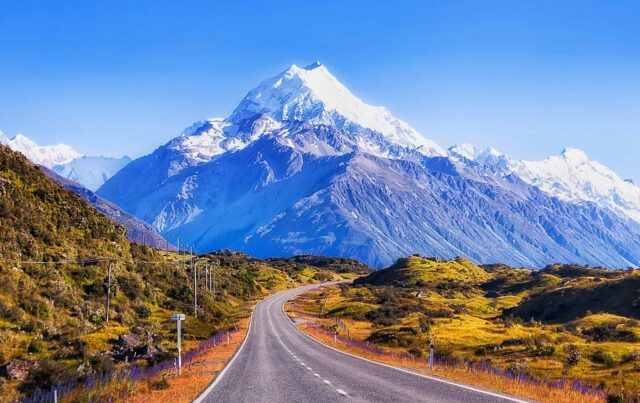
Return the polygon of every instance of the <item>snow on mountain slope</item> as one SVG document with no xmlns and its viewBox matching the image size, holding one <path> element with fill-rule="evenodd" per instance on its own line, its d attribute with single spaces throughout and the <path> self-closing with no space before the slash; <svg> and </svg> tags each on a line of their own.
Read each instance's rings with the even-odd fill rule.
<svg viewBox="0 0 640 403">
<path fill-rule="evenodd" d="M 93 156 L 82 156 L 63 165 L 55 165 L 52 168 L 56 173 L 64 177 L 80 184 L 91 191 L 95 191 L 111 177 L 132 160 L 127 156 L 120 158 L 116 158 Z"/>
<path fill-rule="evenodd" d="M 103 183 L 132 160 L 127 156 L 120 158 L 85 156 L 76 151 L 71 147 L 65 144 L 60 144 L 52 146 L 41 146 L 22 134 L 16 135 L 13 139 L 9 139 L 0 130 L 0 143 L 8 146 L 13 150 L 21 153 L 34 163 L 54 170 L 57 174 L 80 184 L 86 188 L 93 191 L 97 190 Z"/>
<path fill-rule="evenodd" d="M 179 234 L 182 241 L 194 244 L 198 251 L 232 248 L 263 257 L 307 253 L 356 257 L 378 268 L 390 264 L 398 257 L 413 253 L 451 257 L 462 255 L 483 262 L 504 262 L 515 265 L 541 266 L 558 261 L 598 264 L 620 267 L 640 263 L 640 239 L 633 236 L 640 228 L 591 205 L 575 205 L 553 198 L 514 177 L 496 181 L 468 170 L 443 157 L 421 159 L 414 161 L 382 158 L 360 152 L 326 156 L 310 153 L 285 145 L 280 137 L 267 135 L 240 150 L 223 154 L 210 162 L 188 167 L 130 200 L 131 191 L 138 187 L 137 178 L 124 176 L 121 181 L 131 185 L 121 193 L 103 195 L 118 203 L 129 205 L 132 213 L 155 225 L 167 239 L 173 240 Z M 320 140 L 326 135 L 324 125 L 305 129 L 305 137 L 309 139 L 314 132 Z M 106 184 L 101 193 L 111 189 L 109 185 L 127 173 L 128 167 Z"/>
<path fill-rule="evenodd" d="M 449 148 L 450 155 L 457 158 L 462 157 L 504 173 L 512 173 L 517 175 L 524 181 L 551 195 L 573 203 L 592 202 L 601 207 L 610 209 L 628 216 L 640 223 L 640 186 L 624 180 L 608 168 L 596 161 L 590 160 L 586 154 L 580 150 L 568 148 L 564 150 L 557 156 L 552 156 L 540 161 L 525 161 L 515 160 L 493 149 L 479 150 L 467 143 Z"/>
<path fill-rule="evenodd" d="M 309 66 L 302 68 L 294 65 L 280 74 L 264 81 L 248 93 L 229 118 L 230 121 L 240 121 L 257 114 L 267 115 L 278 121 L 291 122 L 306 122 L 313 125 L 328 125 L 349 131 L 356 126 L 381 133 L 393 144 L 405 147 L 419 148 L 426 156 L 445 155 L 444 149 L 424 137 L 406 123 L 394 117 L 386 108 L 368 105 L 355 96 L 340 82 L 334 77 L 324 65 L 317 62 Z M 375 145 L 362 143 L 363 146 L 369 146 L 370 151 L 381 151 L 376 149 Z"/>
<path fill-rule="evenodd" d="M 218 118 L 197 122 L 185 129 L 181 135 L 170 144 L 170 148 L 197 163 L 206 162 L 217 156 L 226 152 L 242 149 L 266 133 L 272 133 L 283 127 L 280 123 L 266 116 L 258 116 L 254 119 L 238 123 L 234 123 Z"/>
<path fill-rule="evenodd" d="M 180 238 L 202 252 L 223 248 L 237 249 L 260 256 L 270 256 L 309 253 L 358 258 L 378 268 L 412 252 L 445 257 L 466 256 L 482 263 L 502 262 L 514 265 L 540 266 L 557 261 L 618 267 L 640 264 L 640 223 L 589 200 L 577 202 L 542 191 L 518 169 L 522 166 L 493 149 L 479 151 L 469 146 L 451 148 L 448 154 L 382 108 L 368 106 L 354 96 L 318 63 L 305 68 L 294 66 L 250 91 L 228 118 L 200 121 L 150 154 L 132 161 L 98 189 L 98 194 L 154 226 L 168 239 Z"/>
<path fill-rule="evenodd" d="M 8 146 L 13 150 L 21 153 L 34 163 L 51 168 L 56 165 L 65 164 L 72 161 L 77 158 L 81 157 L 82 155 L 69 146 L 64 144 L 60 144 L 52 146 L 40 146 L 27 137 L 21 134 L 17 134 L 14 138 L 10 139 L 0 132 L 0 143 Z"/>
<path fill-rule="evenodd" d="M 367 105 L 356 97 L 321 64 L 316 63 L 305 68 L 294 65 L 280 74 L 261 83 L 248 93 L 227 119 L 214 118 L 194 123 L 163 147 L 169 152 L 165 154 L 169 159 L 163 169 L 171 176 L 188 167 L 208 162 L 227 152 L 239 151 L 266 134 L 278 137 L 282 144 L 319 155 L 338 155 L 356 150 L 391 158 L 405 158 L 416 150 L 427 156 L 445 155 L 445 151 L 433 142 L 425 138 L 407 124 L 396 118 L 384 108 Z M 341 130 L 340 139 L 327 137 L 321 145 L 314 138 L 310 140 L 300 136 L 302 126 L 311 127 L 321 125 Z"/>
</svg>

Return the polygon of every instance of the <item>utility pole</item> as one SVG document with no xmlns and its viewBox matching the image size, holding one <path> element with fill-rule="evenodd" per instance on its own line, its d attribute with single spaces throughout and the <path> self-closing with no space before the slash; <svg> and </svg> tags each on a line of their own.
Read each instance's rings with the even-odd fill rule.
<svg viewBox="0 0 640 403">
<path fill-rule="evenodd" d="M 190 265 L 193 272 L 194 280 L 194 317 L 198 318 L 197 317 L 197 271 L 195 265 L 194 267 L 193 252 L 193 246 L 191 246 Z"/>
<path fill-rule="evenodd" d="M 208 263 L 209 262 L 205 261 L 205 267 L 204 271 L 205 275 L 205 289 L 208 293 L 209 289 L 209 276 L 208 267 Z"/>
<path fill-rule="evenodd" d="M 111 283 L 112 267 L 112 263 L 110 260 L 108 263 L 108 284 L 107 291 L 106 312 L 106 322 L 108 325 L 109 321 L 110 302 L 111 288 Z"/>
<path fill-rule="evenodd" d="M 216 269 L 217 265 L 215 263 L 212 268 L 213 272 L 213 297 L 215 301 L 216 293 Z"/>
</svg>

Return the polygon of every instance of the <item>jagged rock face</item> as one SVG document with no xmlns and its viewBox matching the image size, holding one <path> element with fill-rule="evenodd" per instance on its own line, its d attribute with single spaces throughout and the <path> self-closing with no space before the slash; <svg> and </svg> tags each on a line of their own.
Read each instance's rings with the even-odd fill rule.
<svg viewBox="0 0 640 403">
<path fill-rule="evenodd" d="M 150 154 L 132 162 L 102 186 L 98 193 L 154 226 L 172 242 L 178 237 L 201 252 L 225 248 L 240 250 L 262 257 L 315 254 L 357 258 L 378 268 L 413 253 L 446 257 L 465 256 L 481 263 L 503 262 L 514 265 L 541 266 L 558 261 L 618 267 L 640 264 L 640 224 L 631 217 L 590 200 L 561 198 L 514 169 L 495 149 L 481 155 L 470 149 L 458 148 L 447 153 L 383 109 L 369 106 L 357 99 L 321 66 L 313 65 L 303 69 L 295 66 L 252 89 L 229 118 L 197 122 L 180 136 Z"/>
</svg>

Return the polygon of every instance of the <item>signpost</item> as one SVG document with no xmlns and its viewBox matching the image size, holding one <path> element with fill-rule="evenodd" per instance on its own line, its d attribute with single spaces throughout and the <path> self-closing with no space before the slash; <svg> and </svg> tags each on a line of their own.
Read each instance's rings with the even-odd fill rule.
<svg viewBox="0 0 640 403">
<path fill-rule="evenodd" d="M 171 319 L 177 322 L 177 338 L 178 360 L 178 373 L 180 376 L 182 372 L 182 368 L 181 345 L 181 321 L 185 320 L 185 315 L 183 314 L 173 314 Z"/>
</svg>

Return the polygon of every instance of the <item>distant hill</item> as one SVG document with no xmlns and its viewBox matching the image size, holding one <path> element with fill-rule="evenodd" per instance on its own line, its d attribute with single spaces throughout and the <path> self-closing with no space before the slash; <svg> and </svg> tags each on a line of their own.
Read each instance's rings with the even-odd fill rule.
<svg viewBox="0 0 640 403">
<path fill-rule="evenodd" d="M 514 316 L 526 320 L 534 319 L 549 323 L 563 323 L 595 313 L 605 313 L 632 318 L 640 318 L 640 270 L 614 270 L 584 266 L 555 264 L 541 270 L 527 269 L 515 269 L 505 265 L 479 266 L 467 259 L 459 258 L 450 260 L 412 256 L 400 259 L 393 265 L 355 280 L 354 285 L 365 285 L 395 287 L 416 290 L 435 290 L 453 295 L 457 292 L 489 298 L 485 302 L 495 298 L 510 302 L 513 306 L 507 307 L 503 312 L 504 317 Z"/>
<path fill-rule="evenodd" d="M 517 306 L 505 311 L 503 314 L 517 316 L 525 320 L 534 319 L 549 323 L 562 323 L 584 317 L 592 313 L 606 313 L 631 318 L 640 319 L 640 272 L 612 277 L 608 276 L 582 277 L 573 277 L 548 290 L 536 293 Z"/>
<path fill-rule="evenodd" d="M 448 283 L 465 284 L 479 284 L 490 279 L 491 275 L 479 266 L 464 258 L 458 258 L 450 260 L 435 258 L 427 258 L 416 256 L 401 258 L 393 265 L 356 280 L 354 284 L 389 285 L 403 287 L 431 287 L 440 284 Z"/>
</svg>

